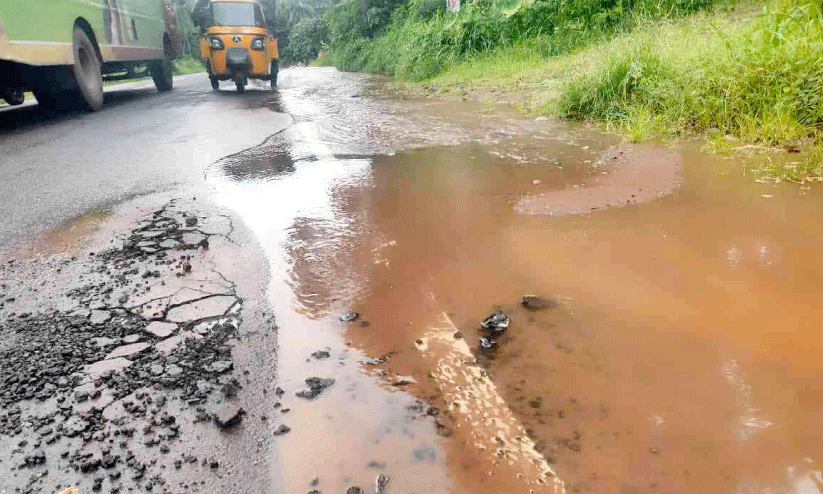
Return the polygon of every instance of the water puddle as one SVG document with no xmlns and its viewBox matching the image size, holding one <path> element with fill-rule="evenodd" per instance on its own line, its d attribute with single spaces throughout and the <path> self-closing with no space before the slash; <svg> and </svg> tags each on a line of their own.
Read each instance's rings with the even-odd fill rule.
<svg viewBox="0 0 823 494">
<path fill-rule="evenodd" d="M 280 107 L 294 117 L 294 126 L 253 148 L 217 162 L 206 176 L 219 202 L 237 211 L 260 240 L 272 264 L 269 296 L 279 321 L 278 371 L 289 434 L 279 437 L 277 457 L 288 493 L 306 491 L 316 476 L 321 490 L 335 492 L 354 484 L 368 489 L 378 474 L 390 475 L 398 492 L 770 492 L 819 487 L 823 401 L 820 328 L 823 324 L 823 204 L 820 191 L 758 182 L 740 175 L 740 163 L 700 153 L 687 143 L 671 149 L 618 146 L 615 138 L 555 122 L 531 122 L 471 104 L 395 100 L 368 96 L 379 90 L 379 80 L 321 69 L 304 69 L 280 90 Z M 511 324 L 491 353 L 479 349 L 480 321 L 498 309 L 509 315 Z M 309 377 L 333 378 L 336 382 L 312 401 L 295 397 Z M 552 297 L 558 306 L 531 312 L 519 303 L 526 292 Z M 337 316 L 353 309 L 361 316 L 347 324 Z M 318 350 L 330 352 L 327 359 L 310 356 Z"/>
<path fill-rule="evenodd" d="M 107 208 L 100 208 L 68 220 L 58 228 L 48 231 L 43 235 L 31 241 L 30 245 L 20 249 L 20 256 L 24 258 L 61 253 L 72 253 L 78 251 L 84 240 L 90 237 L 100 228 L 101 224 L 111 216 L 111 211 Z"/>
</svg>

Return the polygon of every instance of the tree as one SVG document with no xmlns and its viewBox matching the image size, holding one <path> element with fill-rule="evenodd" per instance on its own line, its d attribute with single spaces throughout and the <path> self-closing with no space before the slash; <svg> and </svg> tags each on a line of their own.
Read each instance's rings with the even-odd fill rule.
<svg viewBox="0 0 823 494">
<path fill-rule="evenodd" d="M 327 27 L 325 20 L 321 18 L 304 18 L 299 21 L 291 30 L 289 34 L 289 43 L 288 47 L 290 54 L 295 61 L 307 63 L 318 55 L 324 41 L 326 41 L 328 36 Z"/>
</svg>

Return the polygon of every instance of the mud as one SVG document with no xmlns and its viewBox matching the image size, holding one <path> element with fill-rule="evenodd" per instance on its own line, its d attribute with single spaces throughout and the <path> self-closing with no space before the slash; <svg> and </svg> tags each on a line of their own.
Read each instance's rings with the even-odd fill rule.
<svg viewBox="0 0 823 494">
<path fill-rule="evenodd" d="M 587 213 L 612 207 L 621 207 L 656 200 L 669 195 L 682 184 L 682 160 L 679 154 L 673 150 L 643 145 L 621 145 L 606 151 L 599 160 L 592 165 L 595 176 L 575 185 L 568 189 L 541 193 L 521 199 L 515 206 L 516 211 L 524 214 L 563 215 Z"/>
</svg>

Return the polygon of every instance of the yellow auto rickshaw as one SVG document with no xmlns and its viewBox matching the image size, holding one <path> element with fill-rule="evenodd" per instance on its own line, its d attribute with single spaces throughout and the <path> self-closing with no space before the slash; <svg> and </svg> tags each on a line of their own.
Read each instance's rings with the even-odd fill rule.
<svg viewBox="0 0 823 494">
<path fill-rule="evenodd" d="M 249 78 L 270 81 L 272 89 L 277 86 L 277 81 L 279 57 L 276 38 L 269 32 L 261 6 L 256 0 L 215 0 L 209 1 L 199 0 L 192 15 L 195 21 L 201 28 L 202 34 L 200 38 L 201 59 L 206 66 L 213 90 L 218 90 L 220 80 L 234 80 L 238 92 L 243 92 Z"/>
</svg>

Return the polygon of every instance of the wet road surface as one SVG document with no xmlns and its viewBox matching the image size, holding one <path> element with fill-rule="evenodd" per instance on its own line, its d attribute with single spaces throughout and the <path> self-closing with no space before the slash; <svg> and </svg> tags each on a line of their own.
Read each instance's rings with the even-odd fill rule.
<svg viewBox="0 0 823 494">
<path fill-rule="evenodd" d="M 132 191 L 202 195 L 236 215 L 257 243 L 271 274 L 262 295 L 277 315 L 277 370 L 256 361 L 253 339 L 247 342 L 250 388 L 267 396 L 271 427 L 289 426 L 264 453 L 245 450 L 246 460 L 268 462 L 273 489 L 284 492 L 343 492 L 353 484 L 372 490 L 377 474 L 391 477 L 387 492 L 480 493 L 515 492 L 818 492 L 823 490 L 822 462 L 823 342 L 823 189 L 756 181 L 739 160 L 703 154 L 693 141 L 670 146 L 625 146 L 616 137 L 556 121 L 533 121 L 494 105 L 393 99 L 382 94 L 380 79 L 325 69 L 283 70 L 280 91 L 232 99 L 194 78 L 170 99 L 141 90 L 117 112 L 146 122 L 122 140 L 137 143 L 148 134 L 159 143 L 138 154 L 123 146 L 134 162 L 121 185 L 112 172 L 91 166 L 111 187 L 74 197 L 68 184 L 90 177 L 65 175 L 66 185 L 5 185 L 4 193 L 19 198 L 35 188 L 56 192 L 30 212 L 10 203 L 4 244 L 18 231 L 42 231 L 67 199 L 70 211 L 121 200 Z M 80 138 L 67 128 L 94 124 L 97 114 L 26 124 L 7 124 L 2 140 L 16 144 L 19 162 L 43 165 L 60 150 L 45 144 L 30 151 L 17 136 L 42 136 L 67 146 Z M 62 242 L 66 228 L 94 231 L 100 213 L 92 211 L 33 243 L 35 251 Z M 481 329 L 479 322 L 497 310 L 509 315 L 510 325 L 500 336 Z M 335 381 L 312 400 L 298 397 L 311 376 Z M 521 305 L 521 297 L 532 292 L 553 301 L 548 308 L 533 311 Z M 215 130 L 215 112 L 237 116 L 236 125 Z M 495 347 L 483 350 L 478 338 L 491 336 Z M 65 151 L 73 159 L 87 151 L 79 145 Z M 158 120 L 165 131 L 148 130 Z"/>
<path fill-rule="evenodd" d="M 288 116 L 260 110 L 260 103 L 271 96 L 267 91 L 251 91 L 241 97 L 229 91 L 214 93 L 203 82 L 202 73 L 175 78 L 175 91 L 158 95 L 151 81 L 129 83 L 107 88 L 105 105 L 102 111 L 53 114 L 41 112 L 35 104 L 3 109 L 0 113 L 0 164 L 4 179 L 0 185 L 0 245 L 4 246 L 31 237 L 30 233 L 54 228 L 95 208 L 103 210 L 128 198 L 160 190 L 200 186 L 204 167 L 216 159 L 247 147 L 249 142 L 262 139 L 288 125 Z"/>
</svg>

